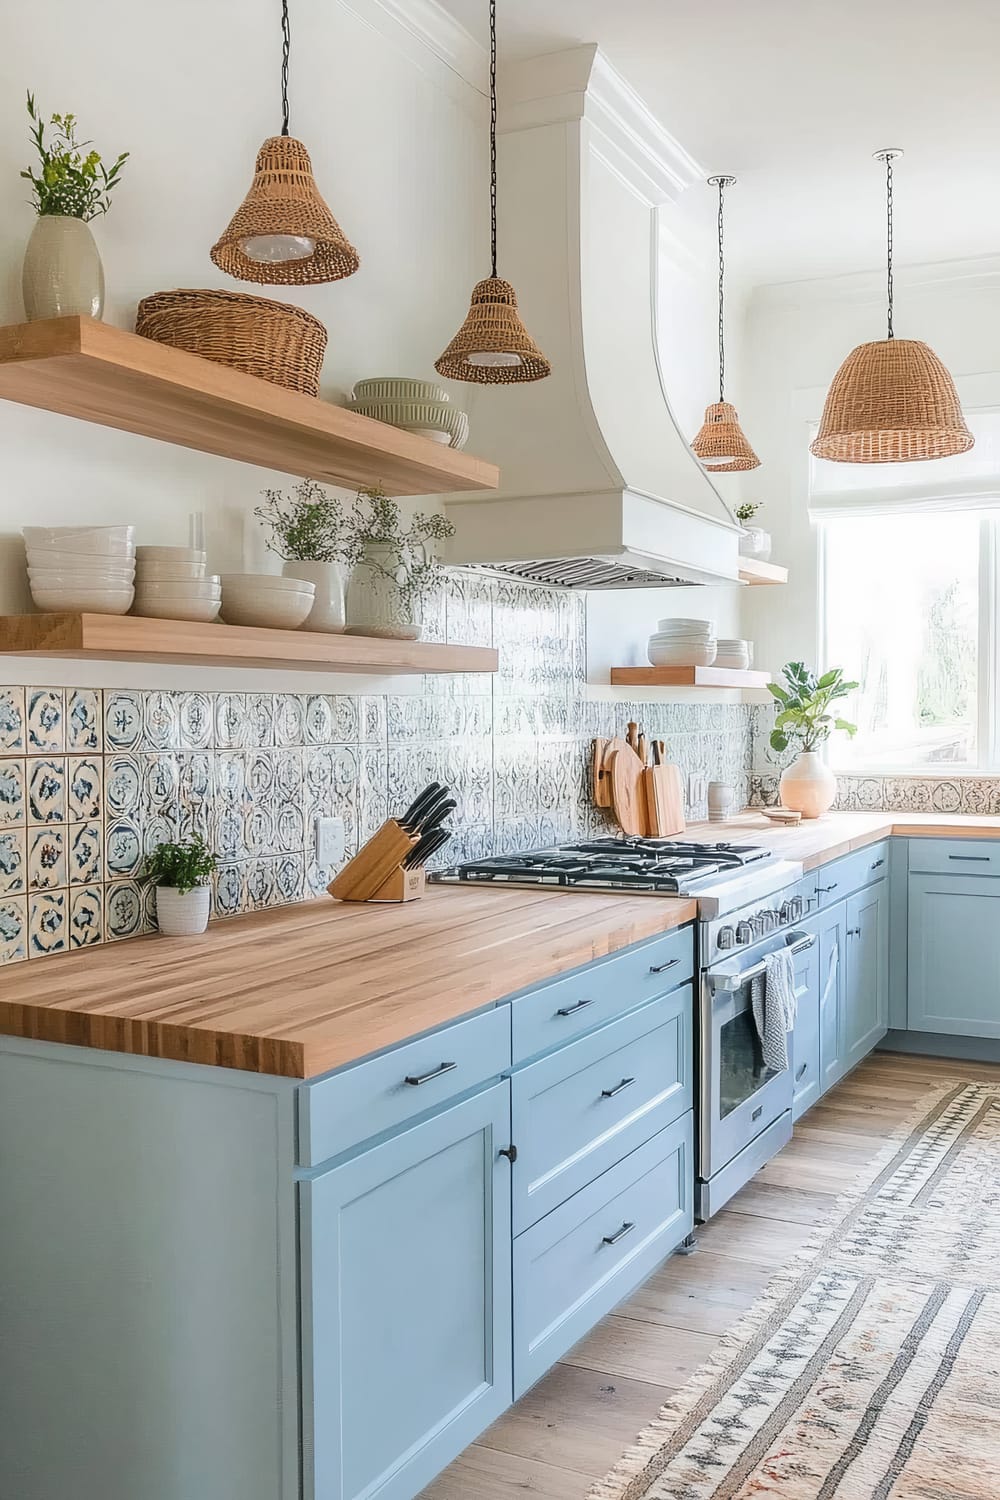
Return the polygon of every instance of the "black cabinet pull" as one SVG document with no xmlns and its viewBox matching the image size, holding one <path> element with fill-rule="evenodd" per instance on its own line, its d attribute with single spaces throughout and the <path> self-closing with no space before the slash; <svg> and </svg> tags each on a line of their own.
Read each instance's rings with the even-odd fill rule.
<svg viewBox="0 0 1000 1500">
<path fill-rule="evenodd" d="M 847 937 L 860 937 L 862 934 L 862 927 L 847 927 Z"/>
<path fill-rule="evenodd" d="M 882 866 L 885 862 L 884 858 L 879 858 L 871 864 L 870 869 L 874 870 Z"/>
<path fill-rule="evenodd" d="M 824 894 L 832 892 L 838 888 L 838 882 L 835 882 L 828 886 L 817 886 L 816 889 L 818 894 Z"/>
<path fill-rule="evenodd" d="M 422 1075 L 407 1075 L 404 1080 L 406 1085 L 417 1087 L 456 1069 L 458 1064 L 453 1061 L 442 1063 L 436 1068 Z"/>
<path fill-rule="evenodd" d="M 512 1165 L 518 1160 L 518 1149 L 513 1143 L 509 1147 L 500 1149 L 498 1154 L 507 1158 Z"/>
<path fill-rule="evenodd" d="M 633 1077 L 628 1077 L 622 1079 L 619 1083 L 610 1089 L 603 1089 L 601 1093 L 602 1098 L 611 1099 L 635 1083 L 636 1079 Z"/>
<path fill-rule="evenodd" d="M 650 966 L 649 972 L 652 974 L 659 974 L 677 965 L 680 961 L 679 957 L 675 957 L 659 965 Z"/>
<path fill-rule="evenodd" d="M 981 862 L 990 863 L 990 856 L 958 855 L 952 854 L 948 856 L 949 860 L 963 862 Z"/>
<path fill-rule="evenodd" d="M 557 1016 L 565 1018 L 595 1003 L 594 999 L 582 999 L 572 1004 L 559 1008 L 556 1013 Z"/>
<path fill-rule="evenodd" d="M 763 1115 L 763 1106 L 759 1106 L 751 1115 L 751 1120 L 755 1122 Z"/>
<path fill-rule="evenodd" d="M 808 1068 L 808 1064 L 803 1062 L 798 1069 L 795 1076 L 798 1082 L 805 1074 Z"/>
<path fill-rule="evenodd" d="M 634 1222 L 624 1222 L 616 1232 L 608 1236 L 604 1236 L 602 1241 L 604 1245 L 613 1246 L 633 1231 L 636 1226 Z"/>
</svg>

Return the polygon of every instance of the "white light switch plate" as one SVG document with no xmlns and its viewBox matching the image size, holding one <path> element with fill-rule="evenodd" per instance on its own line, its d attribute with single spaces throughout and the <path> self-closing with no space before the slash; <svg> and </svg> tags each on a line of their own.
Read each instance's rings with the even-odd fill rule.
<svg viewBox="0 0 1000 1500">
<path fill-rule="evenodd" d="M 315 856 L 317 865 L 321 868 L 327 868 L 342 863 L 346 850 L 345 819 L 338 817 L 317 817 L 315 821 Z"/>
<path fill-rule="evenodd" d="M 704 774 L 696 773 L 691 773 L 688 778 L 688 804 L 693 808 L 706 802 L 708 779 Z"/>
</svg>

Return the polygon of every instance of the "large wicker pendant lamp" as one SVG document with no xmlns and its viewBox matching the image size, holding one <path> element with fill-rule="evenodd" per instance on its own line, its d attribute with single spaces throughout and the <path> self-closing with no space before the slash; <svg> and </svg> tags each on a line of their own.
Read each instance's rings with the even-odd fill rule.
<svg viewBox="0 0 1000 1500">
<path fill-rule="evenodd" d="M 435 363 L 436 370 L 445 377 L 464 381 L 490 384 L 534 381 L 550 375 L 550 364 L 528 333 L 519 316 L 515 289 L 497 275 L 497 85 L 496 0 L 490 0 L 490 182 L 492 271 L 490 277 L 478 282 L 472 292 L 470 310 L 461 328 Z"/>
<path fill-rule="evenodd" d="M 281 68 L 282 134 L 266 139 L 258 153 L 253 181 L 244 201 L 210 253 L 214 263 L 234 278 L 259 284 L 312 284 L 330 282 L 350 275 L 359 268 L 359 255 L 344 235 L 319 192 L 314 179 L 310 157 L 303 143 L 289 135 L 288 79 L 290 44 L 289 0 L 282 0 L 282 63 Z"/>
<path fill-rule="evenodd" d="M 847 463 L 895 463 L 933 459 L 966 452 L 974 446 L 974 437 L 966 426 L 952 376 L 925 342 L 894 338 L 893 321 L 893 164 L 903 153 L 893 147 L 874 154 L 886 166 L 887 242 L 887 339 L 859 345 L 845 360 L 835 376 L 826 399 L 819 431 L 809 450 L 818 458 Z"/>
<path fill-rule="evenodd" d="M 759 466 L 760 462 L 740 426 L 735 406 L 725 400 L 724 295 L 725 271 L 724 244 L 724 190 L 737 181 L 732 175 L 718 175 L 707 179 L 709 185 L 718 187 L 718 218 L 717 222 L 719 271 L 718 291 L 719 389 L 719 401 L 706 407 L 703 425 L 692 442 L 692 449 L 707 471 L 712 473 L 748 471 Z"/>
</svg>

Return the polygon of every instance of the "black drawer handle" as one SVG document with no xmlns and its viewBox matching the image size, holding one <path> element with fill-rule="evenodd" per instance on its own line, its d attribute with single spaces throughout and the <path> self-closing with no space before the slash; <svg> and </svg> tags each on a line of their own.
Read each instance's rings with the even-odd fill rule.
<svg viewBox="0 0 1000 1500">
<path fill-rule="evenodd" d="M 885 862 L 884 858 L 879 858 L 871 864 L 870 869 L 874 870 L 882 866 Z"/>
<path fill-rule="evenodd" d="M 990 856 L 957 855 L 952 854 L 947 857 L 952 861 L 969 862 L 981 862 L 990 863 Z"/>
<path fill-rule="evenodd" d="M 619 1094 L 636 1082 L 635 1077 L 628 1077 L 623 1079 L 611 1089 L 603 1089 L 600 1097 L 608 1099 L 612 1098 Z"/>
<path fill-rule="evenodd" d="M 798 1069 L 795 1076 L 797 1081 L 801 1080 L 807 1071 L 808 1067 L 808 1063 L 803 1063 Z"/>
<path fill-rule="evenodd" d="M 836 882 L 828 886 L 817 886 L 816 889 L 818 894 L 824 894 L 832 892 L 838 888 L 838 883 Z"/>
<path fill-rule="evenodd" d="M 659 974 L 677 965 L 680 961 L 679 957 L 675 957 L 659 965 L 650 966 L 649 972 L 652 974 Z"/>
<path fill-rule="evenodd" d="M 624 1222 L 618 1230 L 613 1234 L 608 1236 L 604 1236 L 602 1243 L 609 1246 L 615 1245 L 633 1231 L 636 1226 L 634 1222 Z"/>
<path fill-rule="evenodd" d="M 424 1074 L 415 1076 L 411 1075 L 405 1077 L 404 1081 L 407 1085 L 416 1087 L 424 1084 L 456 1069 L 458 1065 L 456 1061 L 442 1063 L 436 1068 Z"/>
<path fill-rule="evenodd" d="M 754 1123 L 760 1118 L 763 1113 L 763 1106 L 759 1106 L 751 1115 L 751 1119 Z"/>
<path fill-rule="evenodd" d="M 593 999 L 582 999 L 572 1004 L 559 1008 L 556 1013 L 557 1016 L 565 1018 L 596 1003 Z"/>
</svg>

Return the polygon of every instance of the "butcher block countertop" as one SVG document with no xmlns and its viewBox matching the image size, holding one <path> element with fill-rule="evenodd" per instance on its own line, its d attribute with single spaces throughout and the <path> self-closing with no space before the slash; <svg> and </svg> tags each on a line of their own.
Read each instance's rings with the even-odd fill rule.
<svg viewBox="0 0 1000 1500">
<path fill-rule="evenodd" d="M 4 968 L 0 982 L 0 1033 L 306 1080 L 436 1027 L 516 992 L 697 918 L 695 901 L 597 893 L 431 887 L 422 899 L 405 905 L 343 904 L 326 898 L 212 924 L 205 936 L 194 938 L 147 937 Z"/>
<path fill-rule="evenodd" d="M 803 821 L 796 825 L 782 826 L 771 823 L 759 812 L 748 811 L 724 822 L 689 825 L 688 836 L 707 842 L 727 841 L 753 843 L 770 847 L 780 857 L 801 862 L 807 872 L 829 861 L 887 837 L 1000 838 L 1000 817 L 987 815 L 930 814 L 909 814 L 897 812 L 832 812 L 819 819 Z"/>
</svg>

